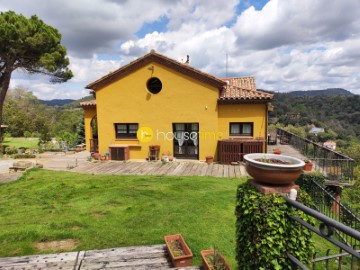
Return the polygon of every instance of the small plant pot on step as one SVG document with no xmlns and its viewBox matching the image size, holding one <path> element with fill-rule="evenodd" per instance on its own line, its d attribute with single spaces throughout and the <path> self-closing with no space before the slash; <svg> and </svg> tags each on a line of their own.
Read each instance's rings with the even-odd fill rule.
<svg viewBox="0 0 360 270">
<path fill-rule="evenodd" d="M 172 235 L 164 236 L 164 238 L 165 242 L 174 267 L 186 267 L 191 265 L 191 263 L 193 255 L 191 251 L 181 234 L 174 234 L 176 235 Z"/>
<path fill-rule="evenodd" d="M 277 148 L 275 149 L 273 149 L 273 154 L 278 154 L 279 156 L 282 152 L 281 151 L 281 149 Z"/>
<path fill-rule="evenodd" d="M 99 160 L 100 156 L 101 155 L 97 152 L 93 153 L 92 152 L 91 157 L 95 160 Z"/>
<path fill-rule="evenodd" d="M 213 163 L 214 159 L 214 157 L 212 156 L 206 156 L 206 163 L 210 165 L 211 164 Z"/>
<path fill-rule="evenodd" d="M 225 259 L 219 251 L 215 249 L 216 250 L 213 249 L 209 250 L 205 250 L 201 251 L 201 254 L 203 266 L 203 270 L 231 270 L 230 266 L 228 264 Z"/>
<path fill-rule="evenodd" d="M 312 171 L 313 165 L 313 163 L 311 162 L 305 162 L 304 171 Z"/>
</svg>

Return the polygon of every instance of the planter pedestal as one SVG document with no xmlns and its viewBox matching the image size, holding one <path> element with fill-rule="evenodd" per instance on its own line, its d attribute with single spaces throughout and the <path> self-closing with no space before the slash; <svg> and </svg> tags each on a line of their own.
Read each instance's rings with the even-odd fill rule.
<svg viewBox="0 0 360 270">
<path fill-rule="evenodd" d="M 289 195 L 291 189 L 299 190 L 299 186 L 294 184 L 280 185 L 270 185 L 254 181 L 254 179 L 249 179 L 248 182 L 250 184 L 256 188 L 257 190 L 263 194 L 268 195 L 266 194 L 278 193 L 286 195 Z"/>
</svg>

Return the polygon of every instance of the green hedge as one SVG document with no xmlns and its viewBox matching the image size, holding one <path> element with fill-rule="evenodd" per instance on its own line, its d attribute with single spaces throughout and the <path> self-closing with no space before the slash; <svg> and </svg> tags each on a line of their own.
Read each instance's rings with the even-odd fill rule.
<svg viewBox="0 0 360 270">
<path fill-rule="evenodd" d="M 33 158 L 37 157 L 33 154 L 16 154 L 12 156 L 14 159 L 18 159 L 29 158 Z"/>
<path fill-rule="evenodd" d="M 325 182 L 325 177 L 323 174 L 319 173 L 302 173 L 299 178 L 296 182 L 296 184 L 300 186 L 303 191 L 310 193 L 313 191 L 313 184 L 311 180 L 317 182 L 323 186 L 324 186 Z"/>
<path fill-rule="evenodd" d="M 292 215 L 297 216 L 311 224 L 314 224 L 314 219 L 308 216 L 292 207 L 288 206 L 282 196 L 278 194 L 264 195 L 257 191 L 254 187 L 247 183 L 239 185 L 237 192 L 236 217 L 236 235 L 237 239 L 236 254 L 239 269 L 249 270 L 258 269 L 291 269 L 291 264 L 286 255 L 286 251 L 291 253 L 304 263 L 308 263 L 315 250 L 313 241 L 311 239 L 311 234 L 307 229 L 296 222 L 290 220 L 286 215 Z M 312 206 L 311 198 L 305 192 L 299 191 L 297 200 L 306 205 Z"/>
</svg>

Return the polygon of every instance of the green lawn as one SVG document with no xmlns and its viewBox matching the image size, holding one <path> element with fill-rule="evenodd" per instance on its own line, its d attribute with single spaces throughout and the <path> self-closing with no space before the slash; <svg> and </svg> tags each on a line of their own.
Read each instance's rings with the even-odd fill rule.
<svg viewBox="0 0 360 270">
<path fill-rule="evenodd" d="M 5 137 L 3 143 L 6 146 L 19 148 L 20 147 L 24 147 L 28 149 L 34 148 L 38 148 L 38 142 L 39 142 L 38 138 L 19 138 Z"/>
<path fill-rule="evenodd" d="M 235 207 L 236 187 L 246 179 L 238 179 L 203 177 L 138 176 L 87 175 L 75 173 L 40 170 L 32 170 L 25 173 L 21 180 L 14 182 L 0 185 L 0 256 L 16 256 L 41 253 L 35 246 L 36 242 L 66 239 L 79 239 L 78 250 L 101 249 L 115 247 L 148 245 L 164 243 L 163 236 L 169 234 L 182 233 L 194 254 L 193 264 L 201 265 L 200 251 L 209 248 L 215 244 L 235 269 Z"/>
</svg>

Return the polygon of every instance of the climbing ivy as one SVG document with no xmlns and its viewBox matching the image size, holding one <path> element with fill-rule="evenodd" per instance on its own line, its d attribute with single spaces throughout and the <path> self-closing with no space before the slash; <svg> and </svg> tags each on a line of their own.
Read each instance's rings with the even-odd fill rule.
<svg viewBox="0 0 360 270">
<path fill-rule="evenodd" d="M 236 235 L 237 239 L 236 254 L 238 265 L 238 269 L 246 270 L 261 269 L 291 269 L 291 263 L 287 258 L 286 252 L 290 252 L 303 263 L 308 263 L 311 256 L 314 252 L 314 245 L 309 231 L 298 223 L 289 219 L 288 215 L 297 216 L 311 224 L 314 224 L 314 219 L 306 215 L 302 212 L 286 204 L 284 198 L 278 194 L 264 195 L 257 191 L 254 187 L 247 183 L 239 186 L 237 192 L 236 217 Z M 299 191 L 297 200 L 305 205 L 312 206 L 311 199 L 305 192 Z"/>
<path fill-rule="evenodd" d="M 313 192 L 314 186 L 312 180 L 318 183 L 323 186 L 324 186 L 325 182 L 325 177 L 323 174 L 319 173 L 302 173 L 299 178 L 296 182 L 296 184 L 300 186 L 302 190 L 306 191 L 307 193 L 311 193 L 312 190 Z"/>
</svg>

